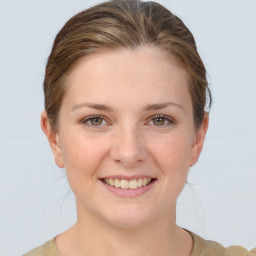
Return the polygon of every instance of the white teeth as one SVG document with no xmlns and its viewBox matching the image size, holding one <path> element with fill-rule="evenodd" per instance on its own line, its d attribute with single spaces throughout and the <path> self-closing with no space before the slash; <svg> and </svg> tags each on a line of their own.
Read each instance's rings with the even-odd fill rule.
<svg viewBox="0 0 256 256">
<path fill-rule="evenodd" d="M 123 188 L 127 189 L 128 187 L 128 181 L 127 180 L 123 180 L 123 178 L 120 182 L 120 187 Z"/>
<path fill-rule="evenodd" d="M 115 186 L 116 187 L 120 187 L 120 181 L 117 179 L 115 179 L 114 187 Z"/>
<path fill-rule="evenodd" d="M 138 179 L 137 185 L 138 187 L 142 187 L 142 182 L 143 184 L 142 179 Z"/>
<path fill-rule="evenodd" d="M 122 179 L 121 180 L 117 179 L 104 179 L 104 182 L 109 185 L 112 186 L 119 188 L 128 189 L 136 189 L 140 187 L 145 186 L 151 182 L 151 179 L 149 178 L 141 178 L 137 180 L 136 179 L 130 180 L 130 181 Z"/>
<path fill-rule="evenodd" d="M 112 186 L 114 186 L 114 180 L 113 179 L 109 179 L 109 184 Z"/>
<path fill-rule="evenodd" d="M 137 184 L 137 180 L 130 180 L 129 183 L 129 189 L 136 189 L 138 187 Z"/>
</svg>

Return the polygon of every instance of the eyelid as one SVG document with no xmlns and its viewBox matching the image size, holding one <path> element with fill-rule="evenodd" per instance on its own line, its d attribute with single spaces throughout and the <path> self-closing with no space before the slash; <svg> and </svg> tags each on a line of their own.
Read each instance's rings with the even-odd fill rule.
<svg viewBox="0 0 256 256">
<path fill-rule="evenodd" d="M 88 126 L 88 127 L 92 127 L 99 128 L 103 126 L 108 125 L 109 123 L 104 116 L 100 115 L 91 115 L 81 119 L 80 123 L 81 123 Z M 154 115 L 148 118 L 148 122 L 147 120 L 146 125 L 153 121 L 153 119 L 158 118 L 164 118 L 168 123 L 169 124 L 160 125 L 156 125 L 152 124 L 152 126 L 159 128 L 173 125 L 177 123 L 177 121 L 173 118 L 169 116 L 160 114 L 156 114 L 158 115 Z M 93 118 L 98 118 L 102 119 L 105 123 L 97 126 L 98 125 L 88 124 L 88 123 L 91 119 L 95 119 Z"/>
<path fill-rule="evenodd" d="M 150 117 L 148 122 L 147 123 L 147 124 L 151 122 L 152 121 L 154 120 L 152 119 L 159 118 L 164 118 L 167 122 L 168 120 L 168 124 L 161 125 L 157 126 L 159 125 L 151 125 L 158 128 L 162 128 L 164 127 L 173 125 L 177 123 L 175 119 L 169 116 L 164 115 L 160 114 L 156 114 L 158 115 L 154 115 Z"/>
<path fill-rule="evenodd" d="M 88 126 L 89 127 L 93 127 L 97 128 L 98 126 L 98 128 L 103 126 L 107 124 L 102 124 L 97 126 L 97 125 L 88 124 L 89 121 L 95 118 L 98 118 L 103 119 L 103 122 L 107 123 L 106 118 L 104 116 L 98 115 L 90 115 L 92 116 L 88 116 L 82 119 L 81 119 L 80 123 L 81 123 Z"/>
</svg>

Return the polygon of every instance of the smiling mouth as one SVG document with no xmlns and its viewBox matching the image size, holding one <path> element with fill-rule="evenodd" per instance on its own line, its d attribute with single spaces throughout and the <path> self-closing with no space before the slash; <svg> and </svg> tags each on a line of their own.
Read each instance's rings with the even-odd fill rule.
<svg viewBox="0 0 256 256">
<path fill-rule="evenodd" d="M 105 179 L 100 179 L 101 181 L 110 186 L 113 187 L 119 188 L 126 189 L 134 190 L 138 188 L 144 187 L 157 180 L 154 178 L 142 178 L 129 180 L 121 179 L 107 179 L 103 178 Z"/>
</svg>

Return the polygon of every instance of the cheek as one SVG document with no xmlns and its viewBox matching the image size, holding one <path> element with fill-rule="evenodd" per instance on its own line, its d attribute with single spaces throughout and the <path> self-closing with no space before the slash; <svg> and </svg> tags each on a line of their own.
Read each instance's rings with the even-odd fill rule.
<svg viewBox="0 0 256 256">
<path fill-rule="evenodd" d="M 150 147 L 151 149 L 151 155 L 154 156 L 154 163 L 159 170 L 159 179 L 161 190 L 158 197 L 161 197 L 165 203 L 162 206 L 162 211 L 167 213 L 170 209 L 170 207 L 174 207 L 179 196 L 186 182 L 189 168 L 189 164 L 191 147 L 191 138 L 178 134 L 170 134 L 164 138 L 166 139 L 157 140 L 159 139 L 154 140 Z"/>
<path fill-rule="evenodd" d="M 102 163 L 106 151 L 106 147 L 101 139 L 101 144 L 97 143 L 98 139 L 92 138 L 83 134 L 73 134 L 69 136 L 65 136 L 66 139 L 63 144 L 62 151 L 63 158 L 64 162 L 64 166 L 69 184 L 77 199 L 81 199 L 81 201 L 91 201 L 91 195 L 95 189 L 94 185 L 97 180 L 97 175 L 99 168 Z"/>
<path fill-rule="evenodd" d="M 186 172 L 189 166 L 190 161 L 190 157 L 192 145 L 191 139 L 186 136 L 182 136 L 178 134 L 179 135 L 175 135 L 167 136 L 162 140 L 155 139 L 157 140 L 152 141 L 151 148 L 152 155 L 154 156 L 155 160 L 165 174 L 172 172 L 173 173 L 177 172 L 178 173 Z"/>
<path fill-rule="evenodd" d="M 93 178 L 95 173 L 95 172 L 101 163 L 104 157 L 106 151 L 106 147 L 104 146 L 104 142 L 102 139 L 100 144 L 98 143 L 99 139 L 90 137 L 85 134 L 79 134 L 75 136 L 74 135 L 66 136 L 64 137 L 68 138 L 63 142 L 62 153 L 64 162 L 64 166 L 67 172 L 68 177 L 75 176 L 78 178 Z"/>
</svg>

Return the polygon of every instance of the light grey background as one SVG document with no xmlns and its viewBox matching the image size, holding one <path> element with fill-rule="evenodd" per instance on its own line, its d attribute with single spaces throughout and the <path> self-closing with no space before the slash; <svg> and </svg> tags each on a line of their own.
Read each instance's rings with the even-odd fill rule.
<svg viewBox="0 0 256 256">
<path fill-rule="evenodd" d="M 191 184 L 186 186 L 178 202 L 177 209 L 177 221 L 180 225 L 197 233 L 205 238 L 215 240 L 225 245 L 240 244 L 249 249 L 256 246 L 256 185 L 256 99 L 256 0 L 173 0 L 167 1 L 161 0 L 160 2 L 180 16 L 195 36 L 201 56 L 208 70 L 210 84 L 213 92 L 214 102 L 210 117 L 210 125 L 204 149 L 200 161 L 191 169 L 188 181 Z M 20 255 L 50 239 L 73 224 L 76 218 L 73 195 L 69 190 L 64 172 L 55 166 L 47 141 L 40 129 L 40 113 L 43 109 L 43 99 L 42 84 L 46 60 L 49 54 L 54 37 L 66 20 L 76 13 L 100 1 L 70 0 L 0 0 L 0 242 L 0 254 L 5 256 Z"/>
</svg>

